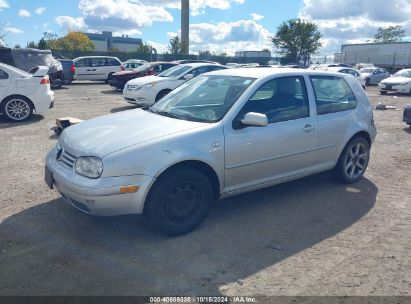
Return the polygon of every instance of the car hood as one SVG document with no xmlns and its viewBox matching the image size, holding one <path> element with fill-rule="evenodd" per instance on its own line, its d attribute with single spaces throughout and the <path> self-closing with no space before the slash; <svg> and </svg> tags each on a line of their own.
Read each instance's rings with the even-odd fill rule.
<svg viewBox="0 0 411 304">
<path fill-rule="evenodd" d="M 381 81 L 381 83 L 396 83 L 411 82 L 411 78 L 403 77 L 391 77 L 387 78 Z"/>
<path fill-rule="evenodd" d="M 77 156 L 96 156 L 102 158 L 107 155 L 125 148 L 171 135 L 207 125 L 208 124 L 175 119 L 155 114 L 140 109 L 136 109 L 100 117 L 85 121 L 65 129 L 60 138 L 60 145 L 69 152 Z"/>
<path fill-rule="evenodd" d="M 136 75 L 142 74 L 142 72 L 137 72 L 133 70 L 129 71 L 125 71 L 117 72 L 112 75 L 117 76 L 121 76 Z"/>
<path fill-rule="evenodd" d="M 154 82 L 159 82 L 169 80 L 170 78 L 165 77 L 151 76 L 147 76 L 142 78 L 133 79 L 128 82 L 129 85 L 142 85 Z"/>
</svg>

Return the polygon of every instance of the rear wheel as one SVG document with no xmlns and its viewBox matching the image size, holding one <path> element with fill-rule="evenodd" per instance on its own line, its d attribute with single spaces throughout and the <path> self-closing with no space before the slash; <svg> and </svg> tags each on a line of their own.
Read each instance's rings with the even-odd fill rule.
<svg viewBox="0 0 411 304">
<path fill-rule="evenodd" d="M 150 191 L 145 207 L 144 214 L 154 228 L 167 235 L 175 236 L 185 234 L 196 228 L 203 220 L 206 216 L 212 197 L 212 188 L 209 181 L 206 176 L 197 170 L 187 167 L 170 172 L 158 179 Z"/>
<path fill-rule="evenodd" d="M 386 95 L 387 93 L 387 91 L 380 91 L 381 96 L 382 95 Z"/>
<path fill-rule="evenodd" d="M 370 78 L 366 78 L 365 83 L 366 86 L 369 86 L 370 84 Z"/>
<path fill-rule="evenodd" d="M 366 139 L 362 137 L 355 137 L 347 144 L 342 153 L 340 157 L 336 168 L 336 172 L 341 180 L 346 183 L 353 183 L 361 179 L 365 172 L 367 168 L 369 160 L 370 152 L 370 147 Z"/>
<path fill-rule="evenodd" d="M 13 96 L 5 99 L 1 105 L 2 111 L 8 121 L 24 121 L 28 119 L 32 116 L 33 112 L 33 107 L 31 102 L 26 98 L 22 96 Z"/>
</svg>

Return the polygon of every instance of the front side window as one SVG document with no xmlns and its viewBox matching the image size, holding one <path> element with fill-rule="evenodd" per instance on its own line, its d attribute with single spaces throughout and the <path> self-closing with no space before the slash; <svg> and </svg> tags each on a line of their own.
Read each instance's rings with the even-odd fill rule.
<svg viewBox="0 0 411 304">
<path fill-rule="evenodd" d="M 348 84 L 344 79 L 340 77 L 330 76 L 311 76 L 310 78 L 312 83 L 316 99 L 317 110 L 317 114 L 320 115 L 350 110 L 355 109 L 357 105 L 357 101 L 351 89 Z"/>
<path fill-rule="evenodd" d="M 103 65 L 110 66 L 119 66 L 122 64 L 119 61 L 113 58 L 107 58 L 105 64 Z"/>
<path fill-rule="evenodd" d="M 180 86 L 151 107 L 149 110 L 160 115 L 169 116 L 178 119 L 210 123 L 219 121 L 227 112 L 249 86 L 253 83 L 255 79 L 235 76 L 200 75 L 200 76 Z"/>
<path fill-rule="evenodd" d="M 4 71 L 0 69 L 0 80 L 8 79 L 9 77 L 9 75 Z"/>
<path fill-rule="evenodd" d="M 269 123 L 275 123 L 309 117 L 309 104 L 305 84 L 303 77 L 284 77 L 271 80 L 266 83 L 259 88 L 245 105 L 241 113 L 241 115 L 251 112 L 261 113 L 266 115 Z"/>
</svg>

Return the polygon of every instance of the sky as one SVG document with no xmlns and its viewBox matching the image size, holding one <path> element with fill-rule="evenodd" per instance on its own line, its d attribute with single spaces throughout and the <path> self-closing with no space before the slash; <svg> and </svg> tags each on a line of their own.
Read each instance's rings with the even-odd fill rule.
<svg viewBox="0 0 411 304">
<path fill-rule="evenodd" d="M 258 0 L 190 0 L 191 11 L 190 18 L 190 52 L 195 53 L 201 50 L 209 50 L 213 52 L 225 52 L 233 56 L 235 51 L 273 49 L 270 37 L 274 35 L 279 24 L 289 19 L 299 17 L 316 23 L 323 36 L 321 53 L 335 53 L 340 51 L 342 44 L 349 43 L 370 42 L 379 27 L 386 27 L 392 25 L 403 25 L 411 37 L 411 0 Z M 7 33 L 6 42 L 10 47 L 19 44 L 24 47 L 28 41 L 38 41 L 46 31 L 55 33 L 61 36 L 70 31 L 99 32 L 106 30 L 112 31 L 117 35 L 127 35 L 138 38 L 155 47 L 161 52 L 166 50 L 169 38 L 180 33 L 180 0 L 0 0 L 0 24 Z"/>
</svg>

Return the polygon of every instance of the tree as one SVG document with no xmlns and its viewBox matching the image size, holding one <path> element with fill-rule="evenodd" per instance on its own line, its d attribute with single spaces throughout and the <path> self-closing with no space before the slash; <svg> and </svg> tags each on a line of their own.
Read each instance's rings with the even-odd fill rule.
<svg viewBox="0 0 411 304">
<path fill-rule="evenodd" d="M 73 51 L 88 51 L 96 49 L 94 45 L 87 35 L 83 33 L 79 32 L 69 32 L 67 35 L 56 40 L 51 40 L 51 39 L 47 41 L 49 48 L 53 49 Z"/>
<path fill-rule="evenodd" d="M 406 31 L 402 28 L 403 27 L 399 25 L 397 26 L 390 26 L 386 28 L 378 28 L 377 32 L 374 38 L 375 38 L 374 42 L 379 43 L 388 43 L 397 42 L 401 41 L 404 36 L 405 38 L 405 35 Z"/>
<path fill-rule="evenodd" d="M 143 54 L 151 54 L 152 50 L 152 47 L 146 44 L 140 44 L 138 48 L 137 47 L 137 52 Z"/>
<path fill-rule="evenodd" d="M 16 48 L 21 48 L 20 44 L 17 44 L 13 47 Z"/>
<path fill-rule="evenodd" d="M 37 44 L 33 41 L 29 41 L 31 42 L 27 42 L 26 47 L 29 48 L 38 48 L 38 44 Z"/>
<path fill-rule="evenodd" d="M 170 39 L 169 44 L 168 50 L 170 54 L 175 55 L 183 55 L 187 53 L 185 53 L 186 47 L 185 43 L 181 42 L 179 37 L 177 36 L 175 36 Z"/>
<path fill-rule="evenodd" d="M 204 57 L 210 57 L 212 55 L 210 51 L 208 50 L 206 50 L 202 51 L 204 50 L 199 50 L 199 56 Z"/>
<path fill-rule="evenodd" d="M 303 20 L 299 19 L 292 19 L 285 22 L 278 26 L 276 35 L 271 38 L 272 41 L 279 53 L 290 63 L 299 63 L 304 62 L 305 65 L 310 57 L 312 55 L 318 52 L 322 45 L 320 41 L 322 35 L 318 30 L 316 24 L 305 20 Z"/>
</svg>

